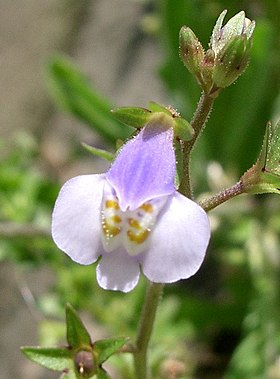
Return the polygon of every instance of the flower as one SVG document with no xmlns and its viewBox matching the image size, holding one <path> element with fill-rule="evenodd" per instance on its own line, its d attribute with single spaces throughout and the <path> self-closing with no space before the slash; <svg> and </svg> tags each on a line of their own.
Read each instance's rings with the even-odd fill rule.
<svg viewBox="0 0 280 379">
<path fill-rule="evenodd" d="M 135 287 L 139 279 L 141 266 L 142 272 L 150 281 L 160 283 L 169 283 L 190 277 L 198 270 L 204 258 L 210 237 L 210 230 L 207 215 L 199 205 L 177 192 L 174 183 L 176 166 L 173 142 L 173 129 L 166 114 L 157 112 L 149 121 L 137 136 L 128 141 L 122 148 L 108 172 L 104 174 L 76 176 L 65 183 L 60 192 L 54 208 L 52 222 L 52 234 L 56 245 L 76 262 L 86 265 L 93 263 L 101 256 L 97 269 L 97 281 L 102 288 L 127 292 Z"/>
</svg>

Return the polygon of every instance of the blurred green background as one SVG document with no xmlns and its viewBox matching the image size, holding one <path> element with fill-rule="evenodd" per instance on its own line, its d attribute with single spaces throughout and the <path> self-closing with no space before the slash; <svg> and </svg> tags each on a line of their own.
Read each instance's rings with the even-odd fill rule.
<svg viewBox="0 0 280 379">
<path fill-rule="evenodd" d="M 239 1 L 160 0 L 150 1 L 116 0 L 58 1 L 52 0 L 47 6 L 32 1 L 29 5 L 3 5 L 3 19 L 17 22 L 3 22 L 4 63 L 3 68 L 3 110 L 0 149 L 0 208 L 1 334 L 0 354 L 3 361 L 2 373 L 4 378 L 58 378 L 57 374 L 37 371 L 19 355 L 19 345 L 56 345 L 65 341 L 64 304 L 69 301 L 90 325 L 93 339 L 113 335 L 134 335 L 144 293 L 144 282 L 128 295 L 103 291 L 95 284 L 95 266 L 84 267 L 73 263 L 56 248 L 49 234 L 51 212 L 60 186 L 67 179 L 78 174 L 103 172 L 109 164 L 83 150 L 80 141 L 114 152 L 117 137 L 124 139 L 132 132 L 111 117 L 110 108 L 123 105 L 146 106 L 151 99 L 175 107 L 187 119 L 191 119 L 201 91 L 178 57 L 178 32 L 182 25 L 190 26 L 207 49 L 213 26 L 220 12 L 226 8 L 230 17 L 244 9 L 248 18 L 256 20 L 252 57 L 247 71 L 230 87 L 224 90 L 216 101 L 209 121 L 193 155 L 192 173 L 196 197 L 200 198 L 235 183 L 241 174 L 253 164 L 260 150 L 266 124 L 270 119 L 274 122 L 280 118 L 280 74 L 279 33 L 280 2 L 271 0 Z M 280 258 L 279 243 L 280 221 L 280 203 L 278 195 L 248 196 L 242 195 L 210 213 L 213 234 L 206 261 L 196 277 L 166 287 L 153 338 L 151 360 L 154 378 L 168 379 L 175 378 L 198 379 L 222 378 L 229 379 L 280 379 Z M 113 378 L 131 378 L 130 358 L 125 356 L 112 359 L 109 369 Z"/>
</svg>

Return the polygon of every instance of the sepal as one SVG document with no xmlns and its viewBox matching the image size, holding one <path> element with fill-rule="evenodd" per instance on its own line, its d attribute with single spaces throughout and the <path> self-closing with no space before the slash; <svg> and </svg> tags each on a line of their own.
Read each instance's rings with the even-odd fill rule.
<svg viewBox="0 0 280 379">
<path fill-rule="evenodd" d="M 175 121 L 174 131 L 175 133 L 175 137 L 177 137 L 181 140 L 184 141 L 188 141 L 192 139 L 194 134 L 194 131 L 192 127 L 188 121 L 180 117 L 176 117 L 174 121 Z"/>
<path fill-rule="evenodd" d="M 112 115 L 119 121 L 126 125 L 133 127 L 138 129 L 143 127 L 148 121 L 150 117 L 151 113 L 150 111 L 144 108 L 136 107 L 121 107 L 111 110 Z"/>
<path fill-rule="evenodd" d="M 51 348 L 26 346 L 21 348 L 22 353 L 29 359 L 34 362 L 44 367 L 52 370 L 63 371 L 64 369 L 68 369 L 73 368 L 72 356 L 70 350 L 63 348 Z"/>
<path fill-rule="evenodd" d="M 82 146 L 90 153 L 93 155 L 98 156 L 98 157 L 110 162 L 112 162 L 114 158 L 114 155 L 111 153 L 105 150 L 97 148 L 94 147 L 82 142 Z"/>
<path fill-rule="evenodd" d="M 81 320 L 72 306 L 68 303 L 66 306 L 66 317 L 67 337 L 67 341 L 70 347 L 73 348 L 79 348 L 85 345 L 86 346 L 90 346 L 91 344 L 91 339 L 89 334 L 87 330 Z"/>
<path fill-rule="evenodd" d="M 110 378 L 106 372 L 101 366 L 111 355 L 119 352 L 128 339 L 123 337 L 96 341 L 92 343 L 88 332 L 73 307 L 69 303 L 66 306 L 66 316 L 67 338 L 68 346 L 63 348 L 29 347 L 22 347 L 21 350 L 26 357 L 46 368 L 63 372 L 59 379 L 77 379 L 98 377 L 96 379 L 108 379 Z"/>
<path fill-rule="evenodd" d="M 120 337 L 118 338 L 105 339 L 103 340 L 95 341 L 93 345 L 93 348 L 98 358 L 98 364 L 102 364 L 104 362 L 112 355 L 121 351 L 119 350 L 128 342 L 128 338 L 126 337 Z"/>
</svg>

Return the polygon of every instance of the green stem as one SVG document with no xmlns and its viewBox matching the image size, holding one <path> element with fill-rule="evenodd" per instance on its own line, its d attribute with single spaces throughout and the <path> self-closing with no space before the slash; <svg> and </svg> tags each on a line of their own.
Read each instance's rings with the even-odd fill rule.
<svg viewBox="0 0 280 379">
<path fill-rule="evenodd" d="M 159 283 L 149 283 L 141 316 L 139 324 L 138 332 L 136 342 L 136 347 L 134 355 L 135 379 L 148 379 L 147 353 L 148 347 L 152 332 L 157 309 L 162 293 L 164 285 Z"/>
<path fill-rule="evenodd" d="M 243 193 L 244 191 L 244 186 L 242 181 L 241 180 L 234 184 L 233 186 L 223 190 L 217 194 L 201 202 L 200 201 L 200 206 L 207 212 L 213 209 L 219 205 L 234 197 Z"/>
<path fill-rule="evenodd" d="M 183 151 L 183 173 L 182 180 L 178 191 L 187 197 L 191 198 L 193 197 L 191 184 L 190 179 L 190 155 L 193 148 L 205 125 L 210 114 L 213 104 L 215 97 L 211 96 L 204 92 L 202 94 L 191 122 L 191 126 L 192 126 L 194 130 L 194 134 L 193 138 L 189 141 L 183 142 L 182 153 Z"/>
</svg>

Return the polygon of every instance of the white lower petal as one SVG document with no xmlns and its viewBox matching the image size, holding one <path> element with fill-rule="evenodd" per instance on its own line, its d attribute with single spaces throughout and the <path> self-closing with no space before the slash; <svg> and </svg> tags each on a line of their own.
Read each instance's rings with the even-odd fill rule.
<svg viewBox="0 0 280 379">
<path fill-rule="evenodd" d="M 118 290 L 124 292 L 128 292 L 132 290 L 137 284 L 139 280 L 140 272 L 139 264 L 135 258 L 131 257 L 123 250 L 119 249 L 112 252 L 103 254 L 101 260 L 96 269 L 98 283 L 102 288 L 112 290 Z"/>
<path fill-rule="evenodd" d="M 104 175 L 82 175 L 71 179 L 65 183 L 60 192 L 55 205 L 52 218 L 52 235 L 54 240 L 58 247 L 68 255 L 76 262 L 87 265 L 96 261 L 98 257 L 103 251 L 101 244 L 101 220 L 100 211 L 104 184 L 106 179 Z"/>
<path fill-rule="evenodd" d="M 143 273 L 153 282 L 169 283 L 188 278 L 197 272 L 203 261 L 210 238 L 210 230 L 208 218 L 203 209 L 194 202 L 178 193 L 175 193 L 169 200 L 158 219 L 151 237 L 150 248 L 145 252 L 141 258 Z"/>
</svg>

